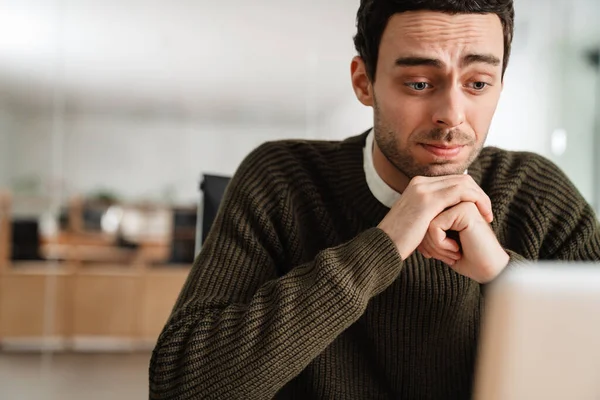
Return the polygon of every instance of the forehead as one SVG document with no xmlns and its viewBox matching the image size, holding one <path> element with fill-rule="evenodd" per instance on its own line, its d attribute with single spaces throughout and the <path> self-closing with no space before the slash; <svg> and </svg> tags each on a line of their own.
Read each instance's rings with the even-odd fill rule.
<svg viewBox="0 0 600 400">
<path fill-rule="evenodd" d="M 413 11 L 395 14 L 391 17 L 383 33 L 380 48 L 380 56 L 396 57 L 403 54 L 429 52 L 453 54 L 460 54 L 464 52 L 481 52 L 492 53 L 501 59 L 504 51 L 503 30 L 499 17 L 494 14 L 457 14 L 453 15 L 439 12 L 427 11 Z"/>
</svg>

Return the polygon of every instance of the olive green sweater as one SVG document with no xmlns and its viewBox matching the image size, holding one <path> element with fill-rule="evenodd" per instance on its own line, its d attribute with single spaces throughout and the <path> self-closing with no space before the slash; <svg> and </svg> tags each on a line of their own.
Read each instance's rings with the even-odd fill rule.
<svg viewBox="0 0 600 400">
<path fill-rule="evenodd" d="M 403 262 L 390 238 L 376 227 L 389 210 L 375 199 L 366 184 L 363 166 L 364 134 L 341 142 L 285 141 L 264 144 L 247 156 L 229 185 L 218 216 L 154 350 L 150 365 L 150 399 L 465 399 L 470 397 L 483 299 L 481 284 L 458 274 L 441 262 L 426 259 L 416 252 Z M 562 172 L 549 161 L 535 154 L 486 148 L 467 171 L 491 198 L 495 218 L 491 226 L 513 260 L 534 259 L 600 260 L 600 230 L 594 212 Z"/>
</svg>

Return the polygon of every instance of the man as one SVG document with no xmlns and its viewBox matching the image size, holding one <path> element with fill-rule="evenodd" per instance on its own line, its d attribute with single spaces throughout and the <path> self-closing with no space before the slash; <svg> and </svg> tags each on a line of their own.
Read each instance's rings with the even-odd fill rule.
<svg viewBox="0 0 600 400">
<path fill-rule="evenodd" d="M 470 398 L 478 332 L 482 309 L 482 289 L 512 262 L 542 259 L 600 260 L 600 228 L 591 208 L 559 169 L 539 155 L 482 147 L 501 92 L 512 39 L 514 10 L 512 0 L 362 0 L 358 11 L 355 44 L 359 55 L 351 61 L 352 84 L 359 101 L 374 108 L 374 130 L 341 142 L 285 141 L 264 144 L 246 158 L 231 182 L 212 231 L 206 241 L 154 351 L 150 367 L 150 397 L 156 399 L 390 399 L 447 399 Z"/>
</svg>

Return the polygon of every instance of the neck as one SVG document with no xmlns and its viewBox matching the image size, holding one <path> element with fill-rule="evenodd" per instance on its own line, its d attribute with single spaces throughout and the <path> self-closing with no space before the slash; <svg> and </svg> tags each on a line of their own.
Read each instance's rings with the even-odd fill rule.
<svg viewBox="0 0 600 400">
<path fill-rule="evenodd" d="M 382 152 L 378 145 L 376 140 L 374 140 L 373 150 L 373 161 L 376 172 L 386 184 L 399 193 L 403 193 L 410 181 L 408 177 L 397 169 L 387 158 Z"/>
</svg>

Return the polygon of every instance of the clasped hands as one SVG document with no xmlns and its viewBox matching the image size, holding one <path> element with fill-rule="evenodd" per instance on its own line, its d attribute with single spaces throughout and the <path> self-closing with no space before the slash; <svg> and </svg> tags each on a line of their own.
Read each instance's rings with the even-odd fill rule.
<svg viewBox="0 0 600 400">
<path fill-rule="evenodd" d="M 490 199 L 469 175 L 449 175 L 437 177 L 425 177 L 419 176 L 412 179 L 400 198 L 393 206 L 378 226 L 393 240 L 403 261 L 417 249 L 424 257 L 440 260 L 461 274 L 482 283 L 489 282 L 499 275 L 509 262 L 509 257 L 498 241 L 490 226 L 493 216 Z M 460 244 L 450 236 L 449 231 L 456 231 L 459 237 Z"/>
</svg>

